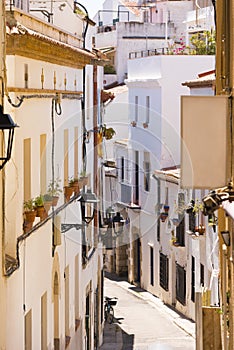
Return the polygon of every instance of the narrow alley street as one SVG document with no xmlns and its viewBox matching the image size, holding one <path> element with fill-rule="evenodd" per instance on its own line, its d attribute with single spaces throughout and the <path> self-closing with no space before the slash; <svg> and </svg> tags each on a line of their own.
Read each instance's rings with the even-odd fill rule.
<svg viewBox="0 0 234 350">
<path fill-rule="evenodd" d="M 191 350 L 195 349 L 195 323 L 192 322 L 182 317 L 166 306 L 157 298 L 153 296 L 149 293 L 124 281 L 122 281 L 114 276 L 110 275 L 105 278 L 104 291 L 104 295 L 110 297 L 118 297 L 117 305 L 114 308 L 115 316 L 113 324 L 105 324 L 103 345 L 100 348 L 100 350 L 167 350 L 176 349 Z"/>
</svg>

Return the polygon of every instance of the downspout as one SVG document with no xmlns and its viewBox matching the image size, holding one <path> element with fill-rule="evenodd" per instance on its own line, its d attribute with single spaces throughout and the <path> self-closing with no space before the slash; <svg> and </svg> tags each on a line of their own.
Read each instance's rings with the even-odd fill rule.
<svg viewBox="0 0 234 350">
<path fill-rule="evenodd" d="M 160 213 L 160 209 L 161 195 L 161 191 L 160 180 L 154 173 L 152 177 L 157 181 L 157 241 L 160 242 L 160 219 L 159 221 Z"/>
<path fill-rule="evenodd" d="M 86 104 L 85 106 L 86 90 L 86 68 L 84 65 L 83 70 L 83 96 L 81 100 L 82 116 L 83 137 L 82 148 L 83 171 L 86 172 L 87 161 L 86 158 L 86 138 L 87 132 L 85 122 L 85 110 Z M 76 1 L 74 1 L 74 3 L 81 7 L 85 12 L 86 16 L 84 20 L 86 20 L 85 28 L 84 29 L 82 34 L 83 38 L 83 50 L 86 50 L 86 36 L 88 28 L 88 23 L 89 17 L 87 9 L 80 3 Z"/>
</svg>

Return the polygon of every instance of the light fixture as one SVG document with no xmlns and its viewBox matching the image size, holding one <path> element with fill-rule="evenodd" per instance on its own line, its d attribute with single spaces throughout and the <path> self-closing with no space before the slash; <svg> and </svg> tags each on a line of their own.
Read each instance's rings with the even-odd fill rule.
<svg viewBox="0 0 234 350">
<path fill-rule="evenodd" d="M 85 225 L 81 224 L 75 224 L 63 223 L 65 224 L 61 224 L 61 233 L 65 233 L 71 229 L 74 228 L 77 230 L 81 229 L 85 227 Z"/>
<path fill-rule="evenodd" d="M 4 151 L 3 150 L 4 154 L 1 155 L 0 160 L 1 161 L 0 168 L 1 169 L 4 167 L 8 160 L 9 161 L 11 157 L 11 156 L 13 141 L 14 135 L 14 131 L 15 127 L 18 127 L 18 125 L 14 123 L 14 122 L 9 114 L 4 114 L 3 112 L 3 108 L 0 104 L 0 131 L 1 129 L 3 134 L 5 130 L 5 134 L 4 135 L 7 139 L 6 143 L 7 145 Z"/>
<path fill-rule="evenodd" d="M 115 216 L 113 218 L 113 228 L 116 235 L 119 235 L 123 233 L 123 230 L 125 221 L 121 215 L 120 216 L 120 212 L 117 212 Z"/>
<path fill-rule="evenodd" d="M 226 246 L 230 246 L 230 232 L 227 230 L 223 231 L 221 231 L 221 234 L 224 242 Z"/>
<path fill-rule="evenodd" d="M 212 215 L 220 206 L 222 202 L 228 199 L 229 199 L 229 193 L 227 192 L 218 192 L 217 190 L 213 190 L 206 196 L 202 199 L 203 205 L 203 209 L 202 211 L 204 215 Z"/>
<path fill-rule="evenodd" d="M 93 220 L 95 211 L 95 203 L 96 205 L 99 201 L 99 200 L 95 194 L 90 190 L 92 189 L 87 189 L 87 192 L 85 192 L 81 193 L 81 198 L 78 200 L 82 203 L 81 204 L 82 222 L 84 222 L 87 224 L 88 224 Z"/>
</svg>

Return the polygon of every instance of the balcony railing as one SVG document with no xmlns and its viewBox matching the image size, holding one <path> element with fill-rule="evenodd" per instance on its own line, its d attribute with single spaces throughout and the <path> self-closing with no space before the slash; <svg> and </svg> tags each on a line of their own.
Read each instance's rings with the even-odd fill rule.
<svg viewBox="0 0 234 350">
<path fill-rule="evenodd" d="M 156 49 L 146 50 L 142 51 L 130 52 L 129 55 L 129 59 L 141 58 L 150 56 L 161 55 L 168 55 L 169 53 L 169 49 L 167 48 L 158 48 Z"/>
<path fill-rule="evenodd" d="M 121 183 L 121 198 L 120 202 L 125 204 L 130 207 L 136 208 L 140 208 L 139 203 L 139 198 L 136 197 L 139 197 L 139 187 L 137 190 L 137 187 L 133 185 L 124 183 Z"/>
</svg>

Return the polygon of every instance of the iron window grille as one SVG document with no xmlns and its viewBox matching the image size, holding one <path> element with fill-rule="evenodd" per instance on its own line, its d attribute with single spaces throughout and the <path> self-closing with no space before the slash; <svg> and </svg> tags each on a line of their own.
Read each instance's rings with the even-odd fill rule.
<svg viewBox="0 0 234 350">
<path fill-rule="evenodd" d="M 176 264 L 176 298 L 182 305 L 186 305 L 186 271 L 183 267 L 178 264 Z"/>
<path fill-rule="evenodd" d="M 169 271 L 169 260 L 167 256 L 162 253 L 160 253 L 160 285 L 164 290 L 168 291 L 170 289 L 168 289 Z"/>
</svg>

